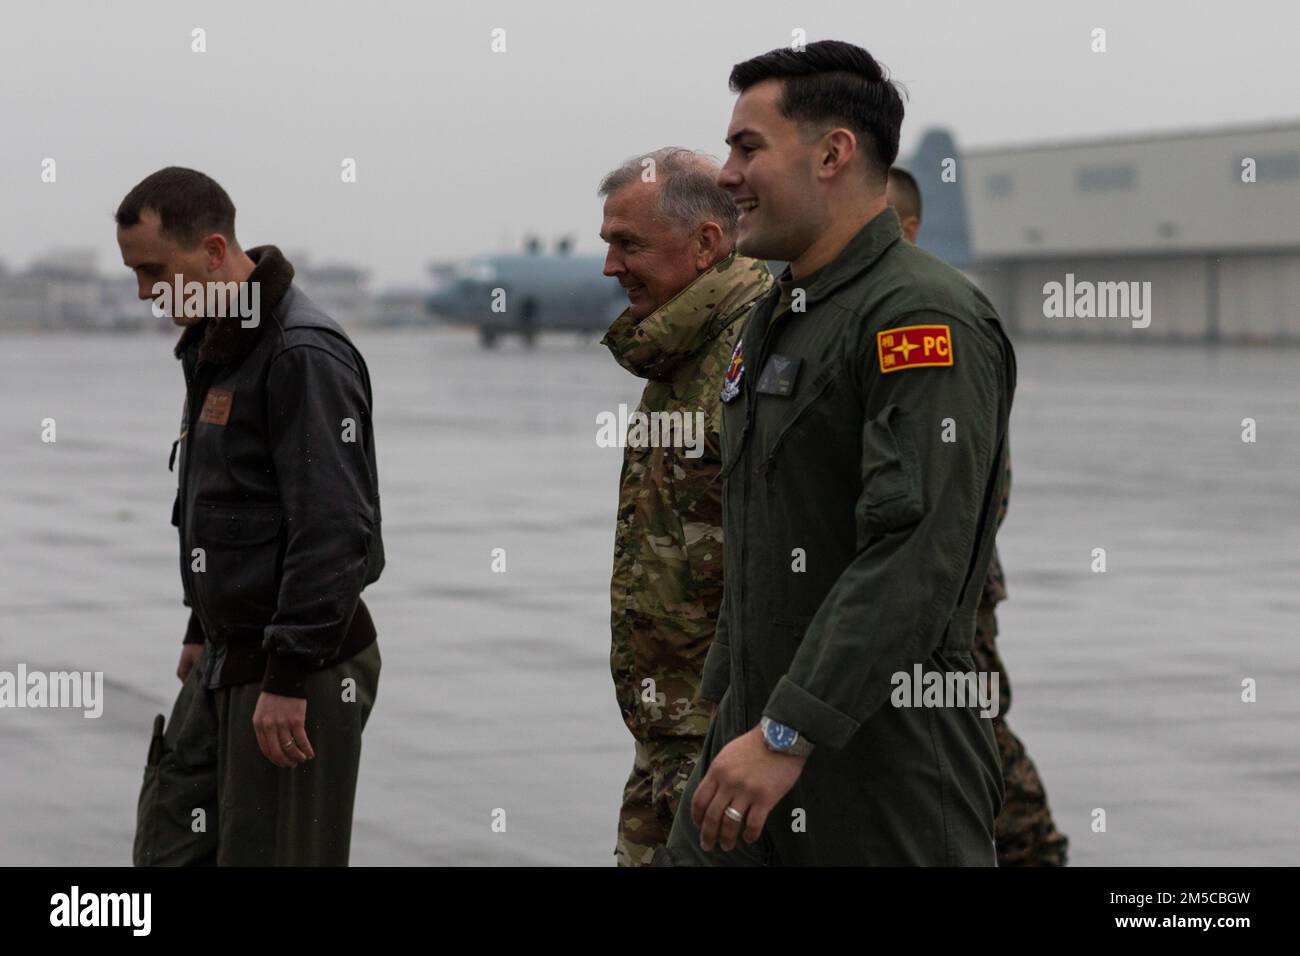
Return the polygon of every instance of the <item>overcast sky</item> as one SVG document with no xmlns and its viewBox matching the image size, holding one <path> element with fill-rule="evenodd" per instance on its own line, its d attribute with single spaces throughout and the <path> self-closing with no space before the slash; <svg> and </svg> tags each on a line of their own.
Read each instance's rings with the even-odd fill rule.
<svg viewBox="0 0 1300 956">
<path fill-rule="evenodd" d="M 575 234 L 580 252 L 601 252 L 596 185 L 603 173 L 627 157 L 670 143 L 721 152 L 733 98 L 725 83 L 732 63 L 791 41 L 792 30 L 859 43 L 884 63 L 909 91 L 902 152 L 906 157 L 927 127 L 946 125 L 964 147 L 1294 120 L 1300 113 L 1300 71 L 1294 54 L 1300 7 L 1273 3 L 1105 2 L 739 2 L 383 2 L 4 2 L 0 20 L 0 260 L 17 269 L 51 248 L 93 247 L 103 271 L 121 269 L 111 216 L 123 194 L 145 174 L 169 164 L 193 166 L 221 181 L 238 206 L 238 235 L 244 246 L 269 243 L 368 268 L 375 286 L 422 284 L 428 262 L 517 247 L 526 233 Z M 41 162 L 49 156 L 57 161 L 57 183 L 41 183 Z M 339 181 L 344 157 L 357 160 L 357 183 Z M 1091 53 L 1091 30 L 1107 30 L 1107 53 Z M 191 53 L 191 30 L 206 29 L 207 53 Z M 506 53 L 491 52 L 492 29 L 506 30 Z"/>
</svg>

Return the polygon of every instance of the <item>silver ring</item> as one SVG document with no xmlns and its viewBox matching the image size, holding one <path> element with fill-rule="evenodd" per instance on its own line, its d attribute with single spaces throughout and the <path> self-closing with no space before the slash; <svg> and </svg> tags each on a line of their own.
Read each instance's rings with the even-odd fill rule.
<svg viewBox="0 0 1300 956">
<path fill-rule="evenodd" d="M 744 822 L 744 814 L 732 807 L 728 806 L 724 811 L 725 816 L 738 824 Z"/>
<path fill-rule="evenodd" d="M 296 741 L 291 737 L 288 741 L 282 743 L 282 747 L 286 748 L 292 746 L 296 746 Z"/>
</svg>

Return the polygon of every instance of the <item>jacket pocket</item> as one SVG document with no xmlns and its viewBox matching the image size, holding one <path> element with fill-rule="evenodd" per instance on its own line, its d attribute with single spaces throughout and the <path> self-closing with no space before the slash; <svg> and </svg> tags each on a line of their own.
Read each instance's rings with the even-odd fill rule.
<svg viewBox="0 0 1300 956">
<path fill-rule="evenodd" d="M 197 544 L 204 549 L 205 571 L 191 572 L 207 613 L 219 629 L 230 627 L 262 627 L 269 623 L 276 609 L 282 545 L 283 512 L 279 504 L 233 504 L 199 501 L 196 505 L 194 538 Z"/>
<path fill-rule="evenodd" d="M 791 639 L 796 646 L 801 643 L 805 633 L 813 618 L 813 615 L 799 615 L 775 614 L 771 617 L 773 629 L 778 633 Z"/>
<path fill-rule="evenodd" d="M 918 521 L 925 513 L 917 454 L 906 429 L 905 414 L 898 405 L 888 405 L 864 427 L 862 447 L 862 491 L 857 507 L 858 523 L 870 533 L 883 533 L 901 529 Z"/>
</svg>

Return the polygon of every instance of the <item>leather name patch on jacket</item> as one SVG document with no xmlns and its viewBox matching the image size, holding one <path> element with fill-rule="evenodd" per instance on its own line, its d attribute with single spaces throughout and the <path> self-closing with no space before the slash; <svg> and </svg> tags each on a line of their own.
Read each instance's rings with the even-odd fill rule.
<svg viewBox="0 0 1300 956">
<path fill-rule="evenodd" d="M 199 418 L 200 422 L 222 426 L 226 425 L 229 420 L 233 398 L 233 393 L 225 389 L 211 388 L 207 394 Z"/>
<path fill-rule="evenodd" d="M 877 335 L 877 350 L 881 373 L 887 373 L 910 368 L 954 365 L 950 329 L 948 325 L 918 325 L 881 331 Z"/>
</svg>

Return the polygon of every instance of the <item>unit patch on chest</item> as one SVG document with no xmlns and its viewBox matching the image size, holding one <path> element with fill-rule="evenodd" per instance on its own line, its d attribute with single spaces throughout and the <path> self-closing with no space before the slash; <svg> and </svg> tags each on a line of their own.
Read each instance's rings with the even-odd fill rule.
<svg viewBox="0 0 1300 956">
<path fill-rule="evenodd" d="M 225 426 L 229 420 L 233 398 L 233 393 L 225 389 L 211 388 L 207 394 L 199 418 L 200 422 L 214 425 Z"/>
<path fill-rule="evenodd" d="M 742 352 L 742 341 L 738 340 L 735 347 L 725 375 L 720 395 L 721 402 L 729 403 L 739 395 L 744 369 L 744 360 Z"/>
</svg>

